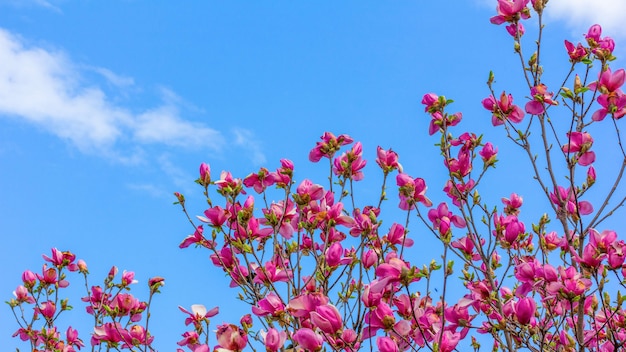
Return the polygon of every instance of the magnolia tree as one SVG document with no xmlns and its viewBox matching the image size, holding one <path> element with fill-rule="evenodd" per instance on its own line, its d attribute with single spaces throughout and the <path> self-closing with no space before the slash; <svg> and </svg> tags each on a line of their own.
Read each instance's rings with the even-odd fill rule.
<svg viewBox="0 0 626 352">
<path fill-rule="evenodd" d="M 431 189 L 442 187 L 448 201 L 433 205 L 427 194 L 426 181 L 403 169 L 395 152 L 378 147 L 375 161 L 384 175 L 378 199 L 371 204 L 357 204 L 355 197 L 365 166 L 361 143 L 344 134 L 325 133 L 309 153 L 310 162 L 327 164 L 328 180 L 320 184 L 308 179 L 296 180 L 293 162 L 283 159 L 275 172 L 264 168 L 242 179 L 223 171 L 217 180 L 203 162 L 198 179 L 208 206 L 201 217 L 186 208 L 184 195 L 175 195 L 195 232 L 182 241 L 180 248 L 194 246 L 209 251 L 212 264 L 223 271 L 251 311 L 238 322 L 209 326 L 219 308 L 208 309 L 201 305 L 181 308 L 188 331 L 184 332 L 177 351 L 241 351 L 245 349 L 273 351 L 368 350 L 393 351 L 426 350 L 441 352 L 489 349 L 496 351 L 618 351 L 626 344 L 626 312 L 622 309 L 626 245 L 605 223 L 626 201 L 618 191 L 626 164 L 618 121 L 626 114 L 626 97 L 620 89 L 626 79 L 625 69 L 612 69 L 614 41 L 602 35 L 600 25 L 591 26 L 582 43 L 565 42 L 570 68 L 561 82 L 548 85 L 542 80 L 542 17 L 547 0 L 498 0 L 493 23 L 507 25 L 529 94 L 522 106 L 514 105 L 513 96 L 497 88 L 491 72 L 486 85 L 491 94 L 481 101 L 494 126 L 528 157 L 526 162 L 538 191 L 532 197 L 545 197 L 545 213 L 532 220 L 522 220 L 523 200 L 517 193 L 507 194 L 500 204 L 488 204 L 480 198 L 483 176 L 496 170 L 498 148 L 472 131 L 461 131 L 462 113 L 449 111 L 452 100 L 430 93 L 423 96 L 426 113 L 431 117 L 428 133 L 435 138 L 448 177 L 430 182 Z M 114 267 L 99 287 L 87 285 L 88 267 L 71 253 L 54 250 L 39 275 L 26 270 L 10 304 L 20 328 L 14 334 L 38 351 L 74 351 L 78 349 L 152 351 L 153 336 L 149 333 L 151 299 L 164 282 L 162 278 L 149 279 L 150 298 L 144 302 L 128 293 L 135 274 L 125 271 L 118 280 Z M 54 322 L 69 306 L 61 292 L 69 285 L 66 272 L 77 271 L 85 277 L 86 309 L 95 324 L 90 343 L 82 341 L 72 326 L 62 329 Z M 597 186 L 592 128 L 616 151 L 617 170 L 599 170 L 607 187 Z M 432 258 L 412 262 L 407 255 L 416 238 L 430 235 L 439 243 Z M 536 16 L 538 40 L 531 41 L 531 56 L 526 55 L 524 20 Z M 387 202 L 387 189 L 398 194 L 399 204 Z"/>
</svg>

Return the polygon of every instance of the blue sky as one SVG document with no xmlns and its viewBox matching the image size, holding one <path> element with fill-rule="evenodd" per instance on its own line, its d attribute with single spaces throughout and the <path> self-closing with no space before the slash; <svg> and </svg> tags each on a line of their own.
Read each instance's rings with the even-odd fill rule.
<svg viewBox="0 0 626 352">
<path fill-rule="evenodd" d="M 322 183 L 326 170 L 307 161 L 308 152 L 324 131 L 348 134 L 361 141 L 373 172 L 376 145 L 396 149 L 407 172 L 432 182 L 429 194 L 436 204 L 444 199 L 436 179 L 443 173 L 420 101 L 423 94 L 432 91 L 455 99 L 454 109 L 464 111 L 466 127 L 483 132 L 495 141 L 499 132 L 490 127 L 490 116 L 479 104 L 489 94 L 485 83 L 489 70 L 495 71 L 500 90 L 519 83 L 510 38 L 503 28 L 488 23 L 495 10 L 495 1 L 399 1 L 386 3 L 370 1 L 316 2 L 190 2 L 183 5 L 166 1 L 0 1 L 0 236 L 3 241 L 0 251 L 2 301 L 10 299 L 24 269 L 40 270 L 42 253 L 48 254 L 51 247 L 72 251 L 89 263 L 93 285 L 112 265 L 135 271 L 141 286 L 155 274 L 167 278 L 163 294 L 156 298 L 153 329 L 159 350 L 171 350 L 184 329 L 184 317 L 175 307 L 203 303 L 206 307 L 231 303 L 236 291 L 227 289 L 227 280 L 210 263 L 207 252 L 176 247 L 191 230 L 171 195 L 175 190 L 185 194 L 196 213 L 202 213 L 201 191 L 193 182 L 200 162 L 210 163 L 215 174 L 224 169 L 241 178 L 263 165 L 274 170 L 282 157 L 295 161 L 297 179 L 315 178 Z M 620 1 L 551 0 L 547 12 L 547 63 L 566 61 L 562 40 L 579 41 L 592 23 L 602 23 L 606 34 L 616 38 L 619 58 L 626 40 L 621 23 L 626 4 Z M 16 328 L 7 306 L 0 307 L 0 346 L 16 346 L 10 336 Z M 236 320 L 245 309 L 229 306 L 214 321 Z M 77 311 L 84 310 L 79 302 L 73 301 Z M 512 190 L 504 190 L 495 197 L 508 195 Z"/>
</svg>

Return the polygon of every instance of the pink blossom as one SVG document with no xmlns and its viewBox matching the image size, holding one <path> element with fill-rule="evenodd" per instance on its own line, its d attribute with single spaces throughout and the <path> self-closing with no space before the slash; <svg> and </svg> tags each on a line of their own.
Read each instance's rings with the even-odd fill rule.
<svg viewBox="0 0 626 352">
<path fill-rule="evenodd" d="M 16 298 L 17 302 L 20 303 L 26 302 L 27 303 L 34 304 L 35 302 L 34 298 L 30 295 L 26 287 L 19 285 L 15 291 L 13 293 Z"/>
<path fill-rule="evenodd" d="M 566 153 L 577 153 L 577 157 L 578 163 L 582 166 L 587 166 L 595 161 L 595 154 L 593 151 L 589 151 L 593 143 L 593 139 L 589 133 L 585 132 L 578 132 L 574 131 L 567 134 L 568 135 L 569 143 L 562 146 L 562 151 Z"/>
<path fill-rule="evenodd" d="M 398 161 L 398 154 L 391 149 L 385 150 L 379 146 L 377 148 L 377 157 L 376 162 L 381 168 L 385 174 L 386 174 L 394 170 L 399 170 L 399 172 L 402 172 L 402 165 Z"/>
<path fill-rule="evenodd" d="M 349 136 L 344 134 L 340 135 L 337 137 L 333 134 L 329 132 L 326 132 L 321 136 L 322 142 L 317 142 L 316 146 L 310 151 L 309 156 L 309 160 L 313 162 L 319 162 L 323 156 L 324 157 L 331 159 L 338 150 L 343 146 L 352 143 L 353 139 Z"/>
<path fill-rule="evenodd" d="M 293 315 L 297 317 L 302 317 L 307 318 L 313 310 L 314 312 L 317 307 L 323 305 L 328 304 L 329 298 L 323 294 L 315 292 L 317 293 L 302 294 L 290 300 L 287 306 L 287 310 Z"/>
<path fill-rule="evenodd" d="M 243 183 L 246 187 L 251 187 L 259 194 L 265 191 L 265 189 L 275 183 L 275 178 L 271 176 L 269 170 L 263 167 L 256 173 L 252 173 L 244 178 Z"/>
<path fill-rule="evenodd" d="M 593 213 L 593 207 L 590 202 L 577 200 L 572 190 L 569 188 L 566 189 L 560 186 L 558 186 L 556 190 L 550 193 L 550 198 L 553 204 L 557 205 L 559 211 L 565 211 L 571 216 L 578 219 L 578 214 L 583 215 L 587 215 Z"/>
<path fill-rule="evenodd" d="M 405 229 L 401 224 L 393 223 L 390 229 L 388 234 L 383 237 L 383 240 L 393 245 L 401 245 L 408 248 L 412 246 L 414 242 L 413 240 L 406 237 L 406 233 Z"/>
<path fill-rule="evenodd" d="M 523 203 L 523 198 L 516 194 L 517 193 L 512 193 L 509 198 L 502 198 L 501 200 L 502 202 L 505 206 L 504 213 L 508 215 L 518 215 L 520 211 L 519 210 Z"/>
<path fill-rule="evenodd" d="M 381 301 L 375 308 L 366 313 L 365 318 L 365 322 L 369 325 L 364 328 L 364 338 L 368 338 L 376 335 L 376 332 L 380 329 L 387 331 L 391 330 L 394 326 L 396 322 L 395 316 L 393 311 L 390 306 L 386 303 Z"/>
<path fill-rule="evenodd" d="M 348 264 L 353 261 L 351 258 L 345 255 L 346 253 L 340 242 L 335 242 L 330 245 L 327 249 L 325 253 L 326 264 L 331 268 L 335 268 L 340 265 Z"/>
<path fill-rule="evenodd" d="M 518 123 L 522 121 L 524 117 L 524 111 L 518 106 L 513 104 L 513 98 L 511 94 L 506 95 L 504 91 L 498 100 L 492 95 L 482 100 L 482 104 L 484 108 L 492 112 L 492 124 L 495 126 L 501 125 L 506 121 L 510 121 L 514 123 Z"/>
<path fill-rule="evenodd" d="M 276 352 L 280 350 L 283 346 L 287 338 L 287 334 L 283 331 L 279 331 L 274 328 L 269 328 L 266 334 L 261 333 L 263 338 L 266 349 L 271 352 Z"/>
<path fill-rule="evenodd" d="M 211 182 L 211 174 L 210 165 L 203 163 L 202 162 L 199 168 L 200 177 L 197 182 L 201 185 L 205 187 L 207 187 Z"/>
<path fill-rule="evenodd" d="M 378 261 L 378 256 L 374 250 L 370 249 L 365 251 L 364 251 L 362 255 L 361 262 L 364 268 L 368 269 L 375 265 Z"/>
<path fill-rule="evenodd" d="M 564 41 L 566 49 L 570 58 L 570 61 L 574 63 L 579 62 L 586 58 L 588 54 L 586 49 L 583 47 L 581 43 L 578 43 L 575 47 L 574 44 L 566 40 Z"/>
<path fill-rule="evenodd" d="M 534 300 L 530 297 L 523 297 L 518 300 L 514 305 L 515 316 L 520 324 L 525 325 L 529 324 L 534 318 L 535 313 L 536 309 L 536 304 Z"/>
<path fill-rule="evenodd" d="M 440 101 L 439 96 L 433 93 L 428 93 L 423 96 L 421 103 L 426 106 L 425 107 L 425 111 L 428 112 L 433 113 L 440 108 Z"/>
<path fill-rule="evenodd" d="M 498 148 L 494 148 L 494 147 L 491 142 L 487 142 L 480 151 L 479 154 L 481 157 L 483 161 L 485 167 L 487 167 L 495 164 L 497 160 L 496 159 L 497 154 L 498 152 Z"/>
<path fill-rule="evenodd" d="M 256 274 L 253 280 L 254 283 L 263 284 L 268 284 L 278 282 L 288 282 L 293 275 L 288 263 L 281 263 L 279 257 L 275 257 L 270 261 L 266 262 L 263 267 L 258 267 L 254 269 Z"/>
<path fill-rule="evenodd" d="M 179 310 L 180 310 L 184 313 L 188 314 L 188 316 L 185 320 L 185 325 L 189 325 L 193 323 L 195 327 L 196 326 L 200 326 L 201 323 L 218 314 L 219 312 L 219 307 L 215 307 L 208 311 L 204 305 L 199 304 L 191 305 L 191 312 L 187 310 L 181 306 L 178 306 Z"/>
<path fill-rule="evenodd" d="M 547 86 L 544 84 L 540 84 L 531 88 L 531 94 L 532 100 L 527 103 L 525 107 L 526 112 L 532 115 L 540 115 L 546 112 L 545 105 L 555 105 L 559 104 L 556 101 L 552 100 L 553 94 L 552 92 L 547 92 Z"/>
<path fill-rule="evenodd" d="M 247 194 L 242 188 L 242 180 L 238 178 L 233 178 L 232 174 L 226 171 L 222 171 L 220 175 L 220 179 L 213 183 L 218 186 L 218 192 L 222 195 L 235 196 L 239 194 Z"/>
<path fill-rule="evenodd" d="M 525 29 L 522 23 L 518 22 L 519 23 L 512 23 L 506 26 L 507 31 L 511 36 L 515 38 L 521 37 L 525 34 Z"/>
<path fill-rule="evenodd" d="M 421 203 L 428 207 L 432 206 L 432 202 L 425 195 L 427 188 L 425 181 L 421 178 L 414 179 L 406 174 L 401 173 L 396 176 L 397 185 L 399 186 L 400 204 L 400 209 L 405 210 L 413 209 L 417 203 Z"/>
<path fill-rule="evenodd" d="M 299 328 L 293 335 L 293 340 L 303 349 L 308 352 L 315 352 L 320 351 L 323 343 L 323 337 L 315 332 L 309 328 Z"/>
<path fill-rule="evenodd" d="M 218 343 L 220 347 L 232 351 L 243 351 L 248 342 L 247 335 L 242 329 L 237 326 L 233 324 L 222 324 L 217 327 L 216 335 Z"/>
<path fill-rule="evenodd" d="M 196 347 L 199 346 L 199 336 L 197 332 L 195 331 L 189 331 L 182 334 L 183 339 L 176 343 L 180 346 L 185 346 L 194 351 Z"/>
<path fill-rule="evenodd" d="M 195 230 L 194 234 L 188 236 L 179 244 L 179 248 L 186 248 L 193 244 L 204 246 L 208 248 L 213 248 L 215 244 L 211 241 L 207 240 L 203 235 L 203 226 L 199 225 Z"/>
<path fill-rule="evenodd" d="M 490 20 L 491 23 L 499 25 L 505 22 L 516 23 L 520 19 L 526 19 L 530 17 L 528 9 L 526 6 L 530 0 L 498 0 L 496 10 L 498 15 L 492 17 Z"/>
<path fill-rule="evenodd" d="M 614 73 L 608 68 L 600 73 L 598 81 L 594 82 L 589 85 L 589 88 L 593 90 L 597 90 L 602 94 L 598 96 L 597 101 L 602 107 L 602 108 L 593 113 L 592 119 L 595 121 L 600 121 L 604 119 L 606 115 L 611 113 L 617 120 L 626 115 L 626 97 L 620 88 L 626 80 L 626 71 L 623 69 L 618 70 Z"/>
<path fill-rule="evenodd" d="M 344 177 L 356 181 L 361 181 L 364 177 L 362 170 L 366 165 L 367 161 L 362 158 L 362 146 L 361 142 L 356 142 L 349 152 L 343 153 L 340 157 L 333 159 L 333 171 L 335 175 Z"/>
<path fill-rule="evenodd" d="M 315 311 L 311 312 L 310 315 L 311 320 L 315 326 L 325 333 L 333 335 L 339 333 L 343 327 L 343 321 L 341 316 L 339 312 L 336 307 L 330 304 L 326 304 L 318 307 L 316 307 Z"/>
<path fill-rule="evenodd" d="M 32 271 L 28 270 L 27 270 L 23 272 L 22 276 L 22 280 L 25 286 L 28 287 L 33 287 L 36 283 L 37 277 Z"/>
<path fill-rule="evenodd" d="M 397 352 L 399 351 L 398 346 L 390 337 L 384 336 L 379 336 L 376 341 L 376 344 L 380 352 Z"/>
<path fill-rule="evenodd" d="M 448 235 L 452 224 L 458 228 L 464 228 L 466 224 L 465 220 L 449 211 L 446 203 L 440 203 L 436 209 L 430 209 L 428 213 L 428 218 L 433 224 L 433 228 L 439 231 L 440 236 L 444 236 Z"/>
</svg>

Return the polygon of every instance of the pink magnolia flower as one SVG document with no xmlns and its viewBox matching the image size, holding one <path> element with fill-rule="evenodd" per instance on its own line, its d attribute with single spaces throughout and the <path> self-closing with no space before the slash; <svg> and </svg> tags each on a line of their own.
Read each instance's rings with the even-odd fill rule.
<svg viewBox="0 0 626 352">
<path fill-rule="evenodd" d="M 445 165 L 453 176 L 457 178 L 462 178 L 468 175 L 472 170 L 472 159 L 470 154 L 470 150 L 462 148 L 460 149 L 458 154 L 458 158 L 449 158 L 444 161 Z"/>
<path fill-rule="evenodd" d="M 34 298 L 30 295 L 26 287 L 19 285 L 15 291 L 13 293 L 18 303 L 23 303 L 23 302 L 27 303 L 34 304 L 35 302 Z"/>
<path fill-rule="evenodd" d="M 295 202 L 299 205 L 304 205 L 308 204 L 312 201 L 316 201 L 322 199 L 324 195 L 324 190 L 322 186 L 318 184 L 313 184 L 310 180 L 306 179 L 300 183 L 296 189 L 296 194 L 294 194 L 294 198 Z"/>
<path fill-rule="evenodd" d="M 276 352 L 280 350 L 283 346 L 287 338 L 287 334 L 283 331 L 279 331 L 274 328 L 269 328 L 266 334 L 263 330 L 260 334 L 263 338 L 266 349 L 271 352 Z"/>
<path fill-rule="evenodd" d="M 149 335 L 147 331 L 143 327 L 139 325 L 133 325 L 127 330 L 125 329 L 121 331 L 122 338 L 124 342 L 121 348 L 130 348 L 134 346 L 141 345 L 150 345 L 154 339 L 154 337 Z"/>
<path fill-rule="evenodd" d="M 364 177 L 362 170 L 366 165 L 367 161 L 362 158 L 362 146 L 361 142 L 356 142 L 349 152 L 343 153 L 340 157 L 333 159 L 333 171 L 337 176 L 341 176 L 356 181 L 361 181 Z"/>
<path fill-rule="evenodd" d="M 393 223 L 387 235 L 383 236 L 383 241 L 387 242 L 393 245 L 401 245 L 405 247 L 410 247 L 414 244 L 413 240 L 406 237 L 406 233 L 405 229 L 401 224 Z"/>
<path fill-rule="evenodd" d="M 395 316 L 393 311 L 390 306 L 386 303 L 381 301 L 375 308 L 366 313 L 365 317 L 365 321 L 368 325 L 364 328 L 364 334 L 363 338 L 365 339 L 376 335 L 377 331 L 381 329 L 387 331 L 391 330 L 394 326 L 396 322 Z"/>
<path fill-rule="evenodd" d="M 403 274 L 406 274 L 410 269 L 409 265 L 403 260 L 397 257 L 396 252 L 392 252 L 387 255 L 385 262 L 378 265 L 375 271 L 376 277 L 381 279 L 385 278 L 389 278 L 389 282 L 393 282 L 394 283 L 398 282 L 403 278 Z"/>
<path fill-rule="evenodd" d="M 384 336 L 379 336 L 376 341 L 376 344 L 380 352 L 397 352 L 399 351 L 398 346 L 390 337 Z"/>
<path fill-rule="evenodd" d="M 499 25 L 506 22 L 512 23 L 516 23 L 520 19 L 526 19 L 530 17 L 529 11 L 526 6 L 530 0 L 498 0 L 497 6 L 496 8 L 498 15 L 494 16 L 489 21 L 494 24 Z"/>
<path fill-rule="evenodd" d="M 67 330 L 66 331 L 66 336 L 67 344 L 70 346 L 76 346 L 80 351 L 81 347 L 85 347 L 85 346 L 83 342 L 78 336 L 78 331 L 69 326 Z"/>
<path fill-rule="evenodd" d="M 517 22 L 519 23 L 512 23 L 506 26 L 507 31 L 511 36 L 515 38 L 522 37 L 525 32 L 525 28 L 521 22 Z"/>
<path fill-rule="evenodd" d="M 444 131 L 443 126 L 454 126 L 458 124 L 462 119 L 462 113 L 458 112 L 453 114 L 445 114 L 445 115 L 438 111 L 431 114 L 431 120 L 429 126 L 429 135 L 433 135 L 439 131 Z"/>
<path fill-rule="evenodd" d="M 483 161 L 485 167 L 487 167 L 495 164 L 497 160 L 496 159 L 498 151 L 498 148 L 494 148 L 494 147 L 491 142 L 487 142 L 483 147 L 479 153 Z"/>
<path fill-rule="evenodd" d="M 513 98 L 511 94 L 506 95 L 504 91 L 498 100 L 492 95 L 482 100 L 482 104 L 484 108 L 492 112 L 492 124 L 495 126 L 501 125 L 506 121 L 510 121 L 514 123 L 518 123 L 522 121 L 524 117 L 524 111 L 518 106 L 513 104 Z"/>
<path fill-rule="evenodd" d="M 532 100 L 527 103 L 525 107 L 526 112 L 532 115 L 540 115 L 546 112 L 545 105 L 556 105 L 559 103 L 553 100 L 552 101 L 553 93 L 551 92 L 547 92 L 547 86 L 544 84 L 540 84 L 531 88 L 531 94 Z"/>
<path fill-rule="evenodd" d="M 508 215 L 518 215 L 520 211 L 519 208 L 522 206 L 523 202 L 523 198 L 516 194 L 517 193 L 512 193 L 510 197 L 511 198 L 502 198 L 501 200 L 502 202 L 505 206 L 504 213 Z"/>
<path fill-rule="evenodd" d="M 605 69 L 607 70 L 602 71 L 599 75 L 598 81 L 591 83 L 589 86 L 590 89 L 600 91 L 600 93 L 605 94 L 617 92 L 621 92 L 620 89 L 624 83 L 626 79 L 626 72 L 623 68 L 618 70 L 613 73 L 610 68 Z"/>
<path fill-rule="evenodd" d="M 180 335 L 184 338 L 176 343 L 180 346 L 185 346 L 192 350 L 193 352 L 199 345 L 199 334 L 195 331 L 188 331 Z"/>
<path fill-rule="evenodd" d="M 433 113 L 438 110 L 441 106 L 439 96 L 433 93 L 428 93 L 423 96 L 421 103 L 426 106 L 425 107 L 425 111 L 428 112 Z M 445 99 L 442 100 L 445 102 Z"/>
<path fill-rule="evenodd" d="M 439 334 L 443 335 L 439 349 L 440 352 L 453 352 L 456 348 L 461 339 L 461 334 L 458 332 L 453 332 L 449 330 L 440 330 L 438 334 L 432 339 L 435 341 L 439 341 Z"/>
<path fill-rule="evenodd" d="M 626 71 L 623 69 L 618 70 L 614 73 L 608 68 L 600 73 L 598 81 L 594 82 L 589 85 L 590 89 L 599 91 L 601 93 L 596 100 L 603 107 L 592 114 L 592 120 L 597 121 L 603 120 L 607 114 L 611 114 L 617 119 L 619 119 L 626 115 L 626 97 L 621 88 L 626 80 Z"/>
<path fill-rule="evenodd" d="M 430 209 L 428 213 L 428 218 L 433 224 L 433 228 L 439 231 L 440 236 L 446 236 L 450 231 L 452 224 L 458 228 L 464 228 L 466 224 L 465 220 L 459 216 L 455 215 L 449 211 L 446 203 L 440 203 L 436 209 Z"/>
<path fill-rule="evenodd" d="M 581 43 L 578 43 L 575 47 L 574 44 L 566 40 L 564 41 L 566 49 L 570 58 L 570 61 L 574 63 L 579 62 L 586 58 L 588 54 L 586 49 L 583 47 Z"/>
<path fill-rule="evenodd" d="M 590 47 L 592 52 L 599 58 L 603 60 L 610 58 L 615 46 L 613 39 L 609 37 L 601 38 L 602 30 L 601 26 L 597 24 L 591 26 L 588 32 L 585 36 Z"/>
<path fill-rule="evenodd" d="M 379 146 L 377 148 L 377 157 L 376 162 L 381 168 L 385 174 L 386 174 L 394 170 L 399 170 L 399 172 L 402 172 L 402 165 L 398 161 L 398 154 L 391 149 L 385 150 Z"/>
<path fill-rule="evenodd" d="M 125 330 L 120 323 L 106 323 L 102 325 L 94 327 L 94 331 L 92 335 L 92 345 L 98 345 L 102 342 L 108 342 L 113 344 L 121 342 L 123 338 L 121 334 Z"/>
<path fill-rule="evenodd" d="M 206 239 L 203 235 L 203 226 L 199 224 L 193 234 L 188 236 L 179 244 L 179 248 L 186 248 L 193 244 L 199 245 L 208 248 L 214 248 L 215 243 Z"/>
<path fill-rule="evenodd" d="M 312 293 L 302 294 L 290 300 L 288 304 L 286 309 L 293 315 L 297 317 L 304 318 L 308 318 L 311 312 L 315 311 L 316 307 L 328 304 L 329 298 L 323 294 L 318 292 Z"/>
<path fill-rule="evenodd" d="M 361 262 L 362 263 L 364 268 L 368 269 L 375 265 L 378 261 L 378 255 L 374 250 L 370 249 L 365 251 L 364 251 L 362 255 Z"/>
<path fill-rule="evenodd" d="M 78 270 L 78 266 L 74 262 L 77 256 L 68 251 L 63 252 L 55 248 L 51 248 L 52 256 L 50 257 L 43 255 L 42 256 L 44 260 L 51 263 L 58 268 L 67 266 L 69 271 L 74 271 Z"/>
<path fill-rule="evenodd" d="M 577 200 L 575 195 L 573 191 L 569 188 L 566 189 L 560 186 L 558 186 L 556 190 L 550 193 L 550 198 L 553 204 L 557 205 L 559 211 L 565 211 L 571 216 L 577 219 L 578 218 L 578 214 L 583 215 L 587 215 L 593 213 L 593 207 L 590 202 Z"/>
<path fill-rule="evenodd" d="M 432 206 L 432 202 L 425 195 L 427 188 L 425 181 L 421 178 L 414 179 L 406 174 L 401 173 L 397 175 L 396 180 L 399 187 L 400 204 L 399 205 L 400 209 L 405 210 L 413 209 L 417 203 L 421 203 L 428 207 Z"/>
<path fill-rule="evenodd" d="M 136 284 L 138 281 L 134 279 L 135 274 L 131 271 L 128 271 L 124 270 L 122 276 L 121 282 L 123 286 L 127 286 L 131 284 Z"/>
<path fill-rule="evenodd" d="M 514 245 L 517 241 L 519 237 L 525 233 L 525 227 L 524 223 L 520 221 L 515 215 L 510 215 L 505 217 L 499 216 L 494 216 L 494 221 L 496 228 L 496 232 L 501 241 L 505 242 L 509 245 Z"/>
<path fill-rule="evenodd" d="M 312 329 L 308 328 L 300 328 L 293 335 L 293 339 L 297 344 L 301 348 L 308 352 L 315 352 L 320 351 L 323 343 L 323 337 L 319 334 L 315 333 Z"/>
<path fill-rule="evenodd" d="M 189 325 L 192 324 L 196 327 L 200 326 L 203 322 L 216 315 L 219 313 L 219 307 L 215 307 L 208 311 L 204 305 L 199 304 L 191 305 L 191 312 L 187 310 L 181 306 L 178 306 L 179 310 L 188 315 L 188 316 L 185 320 L 185 325 Z"/>
<path fill-rule="evenodd" d="M 220 179 L 213 183 L 218 186 L 218 192 L 222 195 L 235 196 L 239 194 L 247 194 L 242 188 L 242 180 L 238 178 L 233 178 L 232 174 L 226 171 L 222 171 L 220 175 Z"/>
<path fill-rule="evenodd" d="M 243 183 L 246 187 L 251 187 L 259 194 L 263 193 L 267 187 L 269 187 L 275 183 L 275 178 L 271 174 L 268 169 L 262 167 L 258 173 L 252 173 L 244 178 Z"/>
<path fill-rule="evenodd" d="M 216 335 L 219 346 L 224 349 L 231 351 L 242 351 L 246 346 L 248 342 L 247 334 L 242 329 L 237 326 L 233 324 L 222 324 L 217 327 Z"/>
<path fill-rule="evenodd" d="M 452 201 L 455 206 L 461 206 L 461 204 L 464 204 L 471 190 L 474 188 L 475 182 L 473 179 L 470 179 L 466 182 L 462 182 L 454 183 L 450 180 L 447 181 L 443 189 L 446 194 Z"/>
<path fill-rule="evenodd" d="M 587 166 L 595 161 L 595 154 L 593 151 L 589 151 L 593 143 L 593 139 L 589 133 L 585 132 L 578 132 L 574 131 L 567 134 L 570 142 L 562 146 L 562 151 L 565 153 L 577 153 L 577 162 L 582 166 Z"/>
<path fill-rule="evenodd" d="M 278 282 L 288 282 L 293 275 L 288 263 L 281 263 L 280 257 L 276 256 L 271 260 L 265 263 L 263 267 L 256 267 L 254 270 L 256 275 L 253 280 L 254 283 L 263 284 L 268 284 Z"/>
<path fill-rule="evenodd" d="M 352 262 L 352 258 L 346 255 L 347 254 L 340 242 L 335 242 L 329 246 L 326 251 L 325 254 L 326 263 L 329 267 L 334 268 L 338 267 L 340 265 L 348 264 Z"/>
<path fill-rule="evenodd" d="M 455 241 L 451 242 L 451 246 L 460 250 L 466 257 L 470 258 L 475 261 L 481 258 L 479 254 L 475 249 L 474 241 L 476 235 L 470 234 Z M 485 239 L 481 237 L 480 243 L 484 245 Z"/>
<path fill-rule="evenodd" d="M 200 177 L 197 181 L 201 186 L 207 187 L 211 182 L 211 174 L 210 165 L 203 163 L 202 162 L 199 168 Z"/>
<path fill-rule="evenodd" d="M 34 287 L 34 286 L 36 283 L 37 277 L 32 271 L 28 270 L 27 270 L 23 272 L 22 276 L 22 280 L 24 284 L 24 286 L 29 287 Z"/>
<path fill-rule="evenodd" d="M 340 333 L 343 327 L 343 321 L 341 316 L 339 312 L 336 307 L 330 304 L 326 304 L 318 307 L 314 311 L 310 313 L 310 317 L 313 324 L 322 331 L 327 334 L 334 335 Z"/>
<path fill-rule="evenodd" d="M 534 300 L 530 297 L 523 297 L 518 300 L 513 306 L 514 312 L 517 319 L 520 324 L 525 325 L 529 324 L 532 320 L 533 322 L 536 309 L 536 304 Z"/>
<path fill-rule="evenodd" d="M 352 143 L 353 139 L 349 136 L 345 134 L 340 135 L 337 137 L 333 134 L 329 132 L 326 132 L 321 136 L 322 142 L 317 142 L 316 146 L 310 151 L 309 156 L 309 160 L 313 162 L 319 162 L 323 156 L 324 157 L 331 159 L 338 150 L 343 146 Z"/>
<path fill-rule="evenodd" d="M 274 172 L 270 174 L 270 177 L 273 178 L 274 182 L 278 188 L 287 188 L 291 184 L 294 170 L 294 165 L 292 161 L 288 159 L 280 159 L 281 166 Z"/>
</svg>

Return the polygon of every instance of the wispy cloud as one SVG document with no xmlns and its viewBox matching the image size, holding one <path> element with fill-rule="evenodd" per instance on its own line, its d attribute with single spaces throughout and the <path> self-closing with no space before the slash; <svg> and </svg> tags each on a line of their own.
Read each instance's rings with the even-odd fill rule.
<svg viewBox="0 0 626 352">
<path fill-rule="evenodd" d="M 61 9 L 57 6 L 55 6 L 52 2 L 44 0 L 0 0 L 0 5 L 8 5 L 16 7 L 41 7 L 58 13 L 62 13 Z"/>
<path fill-rule="evenodd" d="M 85 70 L 97 72 L 121 92 L 136 85 L 131 77 L 119 75 L 105 68 L 86 66 L 73 62 L 65 53 L 25 44 L 23 39 L 0 28 L 0 115 L 10 116 L 25 121 L 68 141 L 84 152 L 112 157 L 125 162 L 135 162 L 143 155 L 142 148 L 147 145 L 162 145 L 179 148 L 218 151 L 224 150 L 226 143 L 223 133 L 200 122 L 185 119 L 182 114 L 186 109 L 199 110 L 168 89 L 160 88 L 162 103 L 157 106 L 138 111 L 115 101 L 113 93 L 108 93 L 95 83 L 86 83 Z M 250 131 L 238 133 L 237 144 L 248 150 L 255 161 L 264 159 Z"/>
<path fill-rule="evenodd" d="M 596 0 L 592 1 L 586 0 L 551 0 L 548 4 L 548 9 L 546 13 L 548 17 L 564 21 L 576 34 L 585 34 L 590 26 L 597 23 L 602 25 L 605 34 L 619 40 L 626 40 L 626 32 L 623 28 L 624 16 L 626 12 L 626 1 L 622 0 Z"/>
<path fill-rule="evenodd" d="M 251 157 L 251 161 L 256 165 L 260 165 L 266 162 L 266 158 L 262 151 L 261 145 L 250 130 L 239 128 L 235 128 L 237 129 L 233 129 L 234 141 L 235 145 L 240 147 L 247 151 Z"/>
</svg>

